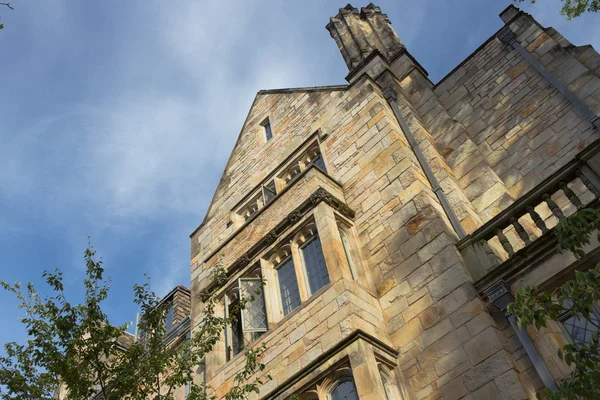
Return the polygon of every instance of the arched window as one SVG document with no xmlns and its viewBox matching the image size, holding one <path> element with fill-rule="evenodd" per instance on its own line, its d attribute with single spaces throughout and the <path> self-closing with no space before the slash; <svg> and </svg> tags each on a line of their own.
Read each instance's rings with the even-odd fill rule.
<svg viewBox="0 0 600 400">
<path fill-rule="evenodd" d="M 352 380 L 343 381 L 337 385 L 335 387 L 331 392 L 329 396 L 329 400 L 359 400 L 355 386 Z"/>
</svg>

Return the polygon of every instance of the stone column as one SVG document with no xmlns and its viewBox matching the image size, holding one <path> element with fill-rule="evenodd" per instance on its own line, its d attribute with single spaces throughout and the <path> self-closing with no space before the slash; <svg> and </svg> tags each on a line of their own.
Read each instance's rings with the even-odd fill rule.
<svg viewBox="0 0 600 400">
<path fill-rule="evenodd" d="M 276 323 L 282 319 L 283 317 L 281 306 L 277 273 L 272 263 L 261 258 L 261 272 L 262 276 L 265 281 L 264 293 L 266 310 L 267 314 L 267 319 L 269 326 Z"/>
<path fill-rule="evenodd" d="M 324 202 L 322 202 L 314 208 L 314 217 L 330 279 L 331 282 L 336 282 L 342 278 L 352 280 L 352 276 L 349 264 L 344 250 L 333 209 Z"/>
<path fill-rule="evenodd" d="M 218 368 L 226 363 L 226 347 L 225 338 L 222 334 L 220 339 L 214 346 L 211 352 L 206 355 L 205 366 L 206 364 L 206 375 L 207 381 L 211 380 L 214 377 L 213 372 L 218 370 Z M 224 317 L 224 304 L 223 299 L 216 308 L 215 311 L 215 316 L 220 317 Z"/>
<path fill-rule="evenodd" d="M 372 346 L 361 340 L 358 340 L 350 354 L 350 364 L 358 396 L 362 400 L 378 400 L 385 399 L 385 392 L 377 362 L 373 351 Z"/>
<path fill-rule="evenodd" d="M 298 243 L 295 240 L 291 245 L 291 249 L 292 257 L 298 285 L 301 302 L 305 302 L 310 296 L 309 286 L 304 267 Z"/>
</svg>

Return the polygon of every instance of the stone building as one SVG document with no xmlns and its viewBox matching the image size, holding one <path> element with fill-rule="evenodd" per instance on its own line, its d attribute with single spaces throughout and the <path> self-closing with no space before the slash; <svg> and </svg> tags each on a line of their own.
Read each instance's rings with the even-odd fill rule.
<svg viewBox="0 0 600 400">
<path fill-rule="evenodd" d="M 518 331 L 503 312 L 515 289 L 530 283 L 549 290 L 600 259 L 600 252 L 592 247 L 585 263 L 555 251 L 554 225 L 581 206 L 597 206 L 600 192 L 600 134 L 600 55 L 590 46 L 574 46 L 556 30 L 543 27 L 529 15 L 511 6 L 499 15 L 505 25 L 437 84 L 401 42 L 380 8 L 371 4 L 358 10 L 348 4 L 326 26 L 348 67 L 347 85 L 259 91 L 254 101 L 202 224 L 191 234 L 192 331 L 197 328 L 202 310 L 202 292 L 209 289 L 221 300 L 220 312 L 227 314 L 242 293 L 262 291 L 206 359 L 205 379 L 222 397 L 231 386 L 233 377 L 244 365 L 243 348 L 266 343 L 265 372 L 273 377 L 261 387 L 260 399 L 286 399 L 296 393 L 300 399 L 534 399 L 536 389 L 553 385 L 569 372 L 555 351 L 570 340 L 585 340 L 587 328 L 566 314 L 562 324 L 552 324 L 542 330 Z M 229 283 L 218 288 L 211 285 L 210 272 L 218 262 L 228 271 Z"/>
</svg>

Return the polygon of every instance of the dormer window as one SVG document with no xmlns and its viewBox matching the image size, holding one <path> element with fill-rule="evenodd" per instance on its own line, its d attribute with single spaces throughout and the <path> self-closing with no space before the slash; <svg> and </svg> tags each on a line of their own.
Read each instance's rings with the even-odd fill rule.
<svg viewBox="0 0 600 400">
<path fill-rule="evenodd" d="M 271 125 L 269 119 L 267 118 L 262 124 L 266 141 L 268 141 L 272 139 L 273 135 Z"/>
</svg>

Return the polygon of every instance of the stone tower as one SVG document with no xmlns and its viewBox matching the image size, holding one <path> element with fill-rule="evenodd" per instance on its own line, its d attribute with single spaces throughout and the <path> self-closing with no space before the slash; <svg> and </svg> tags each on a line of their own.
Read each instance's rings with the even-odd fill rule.
<svg viewBox="0 0 600 400">
<path fill-rule="evenodd" d="M 589 267 L 597 255 L 584 262 L 556 252 L 552 230 L 558 221 L 584 205 L 597 207 L 600 190 L 599 128 L 600 100 L 600 55 L 590 46 L 574 46 L 552 28 L 544 28 L 529 15 L 511 6 L 500 14 L 505 26 L 435 85 L 399 39 L 381 9 L 371 4 L 359 10 L 348 4 L 326 25 L 348 68 L 347 85 L 259 91 L 256 96 L 202 224 L 191 234 L 192 331 L 198 328 L 202 311 L 202 292 L 208 289 L 222 301 L 218 312 L 228 316 L 244 293 L 259 293 L 206 359 L 205 381 L 223 397 L 243 363 L 243 349 L 266 343 L 264 375 L 269 374 L 257 399 L 286 399 L 295 393 L 301 399 L 424 399 L 535 398 L 535 391 L 544 386 L 551 387 L 569 371 L 556 355 L 556 349 L 567 341 L 585 338 L 570 316 L 539 331 L 520 331 L 503 313 L 515 289 L 529 283 L 554 289 L 576 270 Z M 229 280 L 226 285 L 214 286 L 209 275 L 217 263 L 227 269 Z"/>
</svg>

